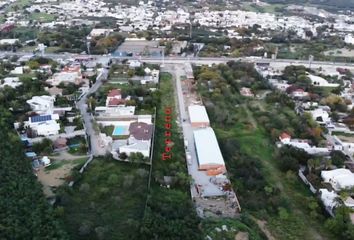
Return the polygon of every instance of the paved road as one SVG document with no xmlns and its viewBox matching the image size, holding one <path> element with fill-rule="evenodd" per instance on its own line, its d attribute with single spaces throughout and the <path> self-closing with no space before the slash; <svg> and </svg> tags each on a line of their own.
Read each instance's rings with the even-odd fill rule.
<svg viewBox="0 0 354 240">
<path fill-rule="evenodd" d="M 175 84 L 176 89 L 178 104 L 178 110 L 180 121 L 178 121 L 182 124 L 183 136 L 188 142 L 187 150 L 191 156 L 191 164 L 187 164 L 188 166 L 188 173 L 192 176 L 194 183 L 202 187 L 203 191 L 203 195 L 208 196 L 220 196 L 224 193 L 219 189 L 217 185 L 213 184 L 209 181 L 210 177 L 206 175 L 206 173 L 198 170 L 198 164 L 197 157 L 194 145 L 193 127 L 191 125 L 188 115 L 188 110 L 185 105 L 185 99 L 183 93 L 181 80 L 181 76 L 185 75 L 184 63 L 181 65 L 176 65 L 166 66 L 165 70 L 169 71 L 174 77 L 176 85 Z M 191 187 L 192 197 L 198 197 L 198 194 L 194 185 Z M 185 120 L 183 123 L 183 118 Z"/>
<path fill-rule="evenodd" d="M 83 95 L 79 101 L 77 103 L 77 108 L 80 110 L 82 118 L 84 123 L 87 136 L 89 136 L 90 140 L 91 148 L 91 154 L 95 156 L 101 156 L 106 154 L 106 147 L 101 147 L 101 141 L 100 137 L 95 131 L 92 122 L 94 118 L 93 118 L 92 114 L 87 112 L 87 106 L 86 102 L 89 95 L 95 92 L 99 89 L 102 84 L 102 81 L 107 79 L 108 75 L 108 69 L 104 68 L 103 68 L 101 73 L 97 76 L 96 81 L 88 91 L 85 95 Z"/>
<path fill-rule="evenodd" d="M 309 65 L 309 60 L 279 59 L 260 58 L 244 57 L 237 58 L 221 57 L 190 57 L 175 56 L 171 57 L 165 57 L 164 60 L 165 63 L 183 64 L 187 61 L 196 64 L 205 64 L 222 63 L 233 60 L 236 61 L 240 61 L 260 63 L 270 63 L 304 65 Z M 55 59 L 68 59 L 78 57 L 92 57 L 98 60 L 98 62 L 103 62 L 107 61 L 112 58 L 119 59 L 138 59 L 142 61 L 153 63 L 161 63 L 163 62 L 162 58 L 158 57 L 124 57 L 109 55 L 85 55 L 66 53 L 47 53 L 42 56 Z M 328 66 L 347 67 L 354 68 L 354 63 L 334 62 L 314 61 L 310 64 L 314 68 L 321 66 L 324 67 Z M 0 57 L 7 55 L 16 56 L 33 55 L 33 52 L 0 52 Z"/>
</svg>

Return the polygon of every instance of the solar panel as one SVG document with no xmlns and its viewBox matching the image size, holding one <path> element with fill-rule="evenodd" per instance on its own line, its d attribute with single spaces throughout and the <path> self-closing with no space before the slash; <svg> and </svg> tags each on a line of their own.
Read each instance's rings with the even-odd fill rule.
<svg viewBox="0 0 354 240">
<path fill-rule="evenodd" d="M 38 122 L 42 122 L 52 120 L 52 119 L 51 115 L 45 115 L 41 116 L 35 116 L 31 117 L 31 122 L 35 123 Z"/>
</svg>

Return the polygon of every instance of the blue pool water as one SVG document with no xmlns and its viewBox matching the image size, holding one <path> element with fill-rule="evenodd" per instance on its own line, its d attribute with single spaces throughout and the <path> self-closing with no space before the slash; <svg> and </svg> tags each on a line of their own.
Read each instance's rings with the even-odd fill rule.
<svg viewBox="0 0 354 240">
<path fill-rule="evenodd" d="M 112 135 L 114 136 L 125 135 L 125 133 L 126 131 L 124 126 L 116 126 L 113 131 Z"/>
</svg>

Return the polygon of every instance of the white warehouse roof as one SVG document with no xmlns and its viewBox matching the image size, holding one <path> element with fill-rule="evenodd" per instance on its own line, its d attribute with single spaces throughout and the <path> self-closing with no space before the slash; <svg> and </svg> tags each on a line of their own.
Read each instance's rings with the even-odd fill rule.
<svg viewBox="0 0 354 240">
<path fill-rule="evenodd" d="M 198 105 L 192 105 L 188 107 L 189 114 L 190 118 L 190 120 L 192 123 L 195 122 L 209 123 L 209 120 L 208 115 L 204 106 Z"/>
<path fill-rule="evenodd" d="M 194 135 L 195 145 L 197 152 L 198 159 L 200 167 L 202 165 L 225 165 L 224 160 L 219 147 L 215 134 L 213 129 L 209 127 L 201 129 L 200 129 L 193 131 Z"/>
</svg>

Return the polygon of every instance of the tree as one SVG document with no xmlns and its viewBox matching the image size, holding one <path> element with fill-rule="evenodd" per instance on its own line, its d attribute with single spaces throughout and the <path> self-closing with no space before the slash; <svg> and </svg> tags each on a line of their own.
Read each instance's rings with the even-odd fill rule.
<svg viewBox="0 0 354 240">
<path fill-rule="evenodd" d="M 119 158 L 123 160 L 126 160 L 128 157 L 126 153 L 125 152 L 121 152 L 120 154 L 119 152 Z"/>
<path fill-rule="evenodd" d="M 312 158 L 308 160 L 307 165 L 310 173 L 311 173 L 315 170 L 320 166 L 320 162 L 319 158 Z"/>
<path fill-rule="evenodd" d="M 291 156 L 285 156 L 279 159 L 280 165 L 280 169 L 285 172 L 289 170 L 293 171 L 297 171 L 299 167 L 299 163 L 297 159 Z"/>
<path fill-rule="evenodd" d="M 46 138 L 45 138 L 39 143 L 35 143 L 33 146 L 33 150 L 37 153 L 43 155 L 48 155 L 52 153 L 53 151 L 53 143 L 50 139 Z"/>
<path fill-rule="evenodd" d="M 91 96 L 87 101 L 87 104 L 90 111 L 94 111 L 96 107 L 97 103 L 96 99 L 95 98 Z"/>
<path fill-rule="evenodd" d="M 343 206 L 339 206 L 335 211 L 335 217 L 327 220 L 325 224 L 326 228 L 328 228 L 330 232 L 334 233 L 336 235 L 340 237 L 338 238 L 345 240 L 349 240 L 353 239 L 354 228 L 352 224 L 351 223 L 349 216 L 350 211 L 347 207 Z"/>
<path fill-rule="evenodd" d="M 40 65 L 37 61 L 33 60 L 31 60 L 28 62 L 28 66 L 32 69 L 38 69 Z"/>
<path fill-rule="evenodd" d="M 42 187 L 33 173 L 31 162 L 25 157 L 22 144 L 17 134 L 12 129 L 12 123 L 11 114 L 1 106 L 5 103 L 0 101 L 0 139 L 2 139 L 0 142 L 0 179 L 1 183 L 0 192 L 0 212 L 3 217 L 0 218 L 0 238 L 5 239 L 56 239 L 65 240 L 69 238 L 61 226 L 52 208 L 44 197 Z"/>
<path fill-rule="evenodd" d="M 346 155 L 341 151 L 332 151 L 330 155 L 332 160 L 333 165 L 334 165 L 338 167 L 343 167 L 344 163 L 346 159 Z"/>
</svg>

